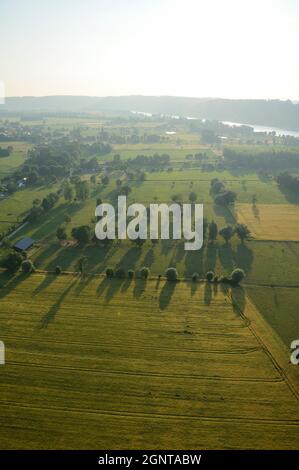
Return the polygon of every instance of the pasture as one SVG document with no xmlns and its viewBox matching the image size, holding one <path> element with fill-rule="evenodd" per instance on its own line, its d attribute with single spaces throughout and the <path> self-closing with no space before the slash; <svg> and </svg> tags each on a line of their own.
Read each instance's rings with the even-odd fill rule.
<svg viewBox="0 0 299 470">
<path fill-rule="evenodd" d="M 0 142 L 0 147 L 5 148 L 8 146 L 13 146 L 13 151 L 10 156 L 6 157 L 0 157 L 0 179 L 8 175 L 14 171 L 24 163 L 28 150 L 33 146 L 26 142 Z"/>
<path fill-rule="evenodd" d="M 0 382 L 1 402 L 0 414 L 1 420 L 0 436 L 1 448 L 108 448 L 112 449 L 131 448 L 173 448 L 232 449 L 297 448 L 299 441 L 299 418 L 298 397 L 294 390 L 296 380 L 288 363 L 288 354 L 268 324 L 264 322 L 241 288 L 226 292 L 208 284 L 168 283 L 164 281 L 118 280 L 109 281 L 102 277 L 59 276 L 36 274 L 29 277 L 21 274 L 11 278 L 1 273 L 1 311 L 0 322 L 1 334 L 6 346 L 6 365 L 1 368 Z"/>
</svg>

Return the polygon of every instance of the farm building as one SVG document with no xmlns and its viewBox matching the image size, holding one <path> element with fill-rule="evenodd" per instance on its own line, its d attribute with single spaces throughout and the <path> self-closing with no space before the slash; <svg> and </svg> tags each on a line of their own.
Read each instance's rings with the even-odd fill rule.
<svg viewBox="0 0 299 470">
<path fill-rule="evenodd" d="M 31 248 L 34 242 L 33 238 L 27 237 L 20 240 L 15 244 L 13 248 L 17 251 L 25 251 L 30 248 Z"/>
</svg>

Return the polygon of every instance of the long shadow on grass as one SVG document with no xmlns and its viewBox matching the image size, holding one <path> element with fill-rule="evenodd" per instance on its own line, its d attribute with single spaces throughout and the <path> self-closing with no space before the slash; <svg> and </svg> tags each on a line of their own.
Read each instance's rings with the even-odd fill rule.
<svg viewBox="0 0 299 470">
<path fill-rule="evenodd" d="M 222 217 L 224 218 L 226 223 L 232 225 L 234 225 L 236 222 L 236 218 L 234 214 L 234 210 L 232 207 L 230 208 L 225 207 L 221 206 L 215 204 L 213 207 L 214 211 L 217 216 Z"/>
<path fill-rule="evenodd" d="M 220 262 L 227 274 L 231 273 L 234 267 L 233 260 L 233 253 L 231 245 L 229 243 L 225 243 L 225 244 L 220 245 L 218 249 L 218 254 Z"/>
<path fill-rule="evenodd" d="M 144 279 L 135 279 L 135 284 L 133 292 L 134 297 L 136 298 L 140 298 L 145 291 L 146 287 L 146 280 Z"/>
<path fill-rule="evenodd" d="M 105 294 L 105 301 L 109 303 L 112 299 L 117 293 L 121 288 L 125 280 L 126 279 L 111 279 L 109 283 L 108 287 Z"/>
<path fill-rule="evenodd" d="M 6 296 L 12 291 L 18 287 L 22 282 L 28 278 L 28 275 L 27 275 L 23 273 L 10 273 L 4 272 L 0 274 L 0 299 L 5 297 Z"/>
<path fill-rule="evenodd" d="M 235 313 L 239 315 L 244 313 L 246 302 L 245 289 L 241 286 L 236 286 L 238 287 L 233 287 L 231 290 L 231 296 L 233 309 Z"/>
<path fill-rule="evenodd" d="M 49 324 L 50 323 L 54 321 L 57 313 L 66 296 L 72 288 L 77 281 L 76 279 L 71 282 L 71 283 L 63 292 L 59 297 L 58 299 L 41 320 L 40 323 L 40 328 L 47 328 Z"/>
<path fill-rule="evenodd" d="M 233 255 L 236 265 L 244 270 L 247 275 L 251 270 L 252 265 L 254 256 L 252 251 L 249 247 L 242 243 L 238 245 L 237 250 L 236 252 L 233 252 Z"/>
<path fill-rule="evenodd" d="M 208 282 L 205 283 L 204 292 L 204 301 L 205 305 L 209 306 L 211 304 L 212 298 L 212 293 L 213 293 L 212 289 L 212 285 Z"/>
<path fill-rule="evenodd" d="M 174 282 L 166 281 L 163 287 L 160 292 L 159 299 L 159 306 L 160 310 L 163 310 L 167 308 L 170 303 L 176 286 L 176 282 Z"/>
</svg>

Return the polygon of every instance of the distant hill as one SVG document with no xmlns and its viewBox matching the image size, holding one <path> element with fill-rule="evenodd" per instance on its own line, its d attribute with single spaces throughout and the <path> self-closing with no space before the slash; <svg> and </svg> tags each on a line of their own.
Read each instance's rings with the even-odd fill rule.
<svg viewBox="0 0 299 470">
<path fill-rule="evenodd" d="M 299 104 L 291 101 L 269 100 L 234 100 L 215 98 L 193 98 L 166 96 L 130 96 L 108 97 L 66 96 L 47 96 L 43 97 L 7 97 L 5 104 L 0 106 L 0 113 L 7 112 L 84 112 L 114 113 L 133 111 L 139 111 L 157 114 L 166 114 L 197 117 L 202 118 L 278 127 L 291 130 L 299 130 Z"/>
</svg>

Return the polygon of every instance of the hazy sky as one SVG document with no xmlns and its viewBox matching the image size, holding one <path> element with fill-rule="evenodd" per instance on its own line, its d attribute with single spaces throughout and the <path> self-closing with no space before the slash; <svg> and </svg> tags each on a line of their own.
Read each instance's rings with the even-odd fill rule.
<svg viewBox="0 0 299 470">
<path fill-rule="evenodd" d="M 132 94 L 229 97 L 299 99 L 299 63 L 298 56 L 299 34 L 299 0 L 25 0 L 0 0 L 0 80 L 4 82 L 7 96 L 69 94 L 94 95 L 98 96 Z"/>
</svg>

